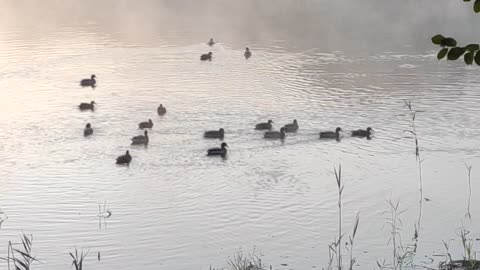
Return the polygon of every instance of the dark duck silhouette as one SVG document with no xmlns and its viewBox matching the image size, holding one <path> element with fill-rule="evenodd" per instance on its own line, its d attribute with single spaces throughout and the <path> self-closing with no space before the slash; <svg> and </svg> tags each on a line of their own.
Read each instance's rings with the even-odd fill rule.
<svg viewBox="0 0 480 270">
<path fill-rule="evenodd" d="M 209 42 L 207 43 L 209 46 L 213 46 L 215 43 L 213 40 L 213 38 L 210 38 Z"/>
<path fill-rule="evenodd" d="M 139 123 L 139 129 L 151 128 L 150 129 L 153 127 L 153 123 L 151 119 L 150 118 L 147 122 L 143 122 Z"/>
<path fill-rule="evenodd" d="M 94 108 L 94 104 L 97 104 L 93 101 L 89 102 L 91 103 L 82 103 L 79 105 L 79 109 L 82 110 L 92 110 L 93 112 Z"/>
<path fill-rule="evenodd" d="M 132 137 L 131 139 L 132 143 L 130 144 L 135 145 L 147 145 L 149 142 L 148 132 L 146 129 L 144 132 L 144 135 L 140 135 Z"/>
<path fill-rule="evenodd" d="M 256 124 L 255 129 L 258 130 L 270 130 L 272 129 L 272 125 L 273 121 L 269 119 L 267 123 L 262 123 Z"/>
<path fill-rule="evenodd" d="M 352 131 L 352 136 L 357 137 L 362 137 L 371 138 L 372 133 L 373 129 L 370 127 L 369 126 L 366 130 L 362 130 L 362 129 Z"/>
<path fill-rule="evenodd" d="M 245 51 L 244 55 L 246 59 L 250 58 L 252 55 L 252 54 L 248 47 L 247 47 Z"/>
<path fill-rule="evenodd" d="M 122 156 L 117 157 L 116 162 L 116 164 L 124 164 L 128 165 L 131 161 L 132 159 L 131 155 L 130 155 L 128 150 L 127 150 L 125 155 L 120 155 Z"/>
<path fill-rule="evenodd" d="M 223 139 L 224 137 L 224 130 L 225 129 L 221 128 L 217 131 L 218 130 L 214 130 L 206 131 L 204 134 L 204 138 L 214 138 Z"/>
<path fill-rule="evenodd" d="M 264 138 L 269 139 L 284 139 L 285 137 L 285 128 L 282 127 L 280 130 L 281 131 L 268 131 L 264 133 Z"/>
<path fill-rule="evenodd" d="M 84 131 L 84 136 L 89 136 L 93 134 L 93 129 L 91 128 L 91 124 L 89 123 L 87 123 L 85 128 Z"/>
<path fill-rule="evenodd" d="M 339 127 L 337 127 L 335 131 L 329 131 L 321 132 L 319 133 L 320 137 L 321 138 L 338 139 L 340 139 L 340 132 L 343 130 Z"/>
<path fill-rule="evenodd" d="M 292 123 L 287 124 L 283 127 L 285 128 L 285 132 L 296 132 L 298 129 L 299 128 L 297 120 L 296 119 L 292 121 L 294 122 Z"/>
<path fill-rule="evenodd" d="M 216 156 L 218 155 L 223 157 L 227 154 L 227 150 L 226 148 L 228 147 L 227 143 L 223 142 L 221 145 L 221 147 L 212 148 L 208 149 L 207 154 L 209 156 Z"/>
<path fill-rule="evenodd" d="M 83 87 L 91 86 L 92 87 L 96 86 L 96 75 L 92 74 L 90 79 L 83 79 L 80 81 L 80 85 Z"/>
<path fill-rule="evenodd" d="M 200 56 L 200 60 L 204 61 L 208 60 L 211 61 L 212 59 L 212 54 L 213 56 L 212 52 L 207 53 L 209 54 L 203 54 Z"/>
<path fill-rule="evenodd" d="M 164 108 L 162 104 L 161 103 L 157 109 L 157 111 L 158 115 L 162 115 L 166 114 L 166 111 L 167 113 L 165 106 Z"/>
</svg>

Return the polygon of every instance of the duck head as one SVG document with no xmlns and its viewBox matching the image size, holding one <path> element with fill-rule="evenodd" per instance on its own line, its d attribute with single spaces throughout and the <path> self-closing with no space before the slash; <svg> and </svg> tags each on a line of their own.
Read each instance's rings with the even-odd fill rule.
<svg viewBox="0 0 480 270">
<path fill-rule="evenodd" d="M 126 152 L 126 156 L 130 156 L 128 149 Z"/>
<path fill-rule="evenodd" d="M 228 147 L 227 143 L 223 142 L 221 145 L 222 150 L 223 149 Z"/>
<path fill-rule="evenodd" d="M 293 122 L 293 124 L 298 125 L 298 123 L 296 119 L 294 119 Z"/>
<path fill-rule="evenodd" d="M 96 75 L 94 74 L 92 74 L 91 77 L 92 80 L 96 78 Z"/>
<path fill-rule="evenodd" d="M 209 52 L 208 55 L 211 56 L 214 54 L 211 52 Z"/>
<path fill-rule="evenodd" d="M 368 127 L 367 130 L 368 133 L 370 133 L 374 130 L 370 127 Z"/>
<path fill-rule="evenodd" d="M 89 103 L 93 106 L 95 104 L 97 104 L 93 101 L 92 101 Z"/>
<path fill-rule="evenodd" d="M 159 107 L 162 108 L 163 106 L 161 103 Z"/>
<path fill-rule="evenodd" d="M 344 131 L 339 127 L 336 128 L 336 133 L 340 133 L 338 132 Z"/>
<path fill-rule="evenodd" d="M 285 128 L 283 127 L 280 129 L 280 133 L 284 134 L 285 132 Z"/>
<path fill-rule="evenodd" d="M 246 51 L 249 52 L 249 48 L 247 47 L 246 46 Z"/>
<path fill-rule="evenodd" d="M 86 126 L 86 128 L 91 128 L 91 124 L 89 123 L 87 123 Z"/>
<path fill-rule="evenodd" d="M 153 123 L 151 119 L 149 119 L 149 123 L 152 124 Z"/>
<path fill-rule="evenodd" d="M 147 138 L 148 134 L 148 131 L 146 130 L 145 129 L 144 134 Z"/>
<path fill-rule="evenodd" d="M 219 132 L 221 135 L 224 135 L 224 130 L 225 129 L 221 128 L 220 127 Z"/>
<path fill-rule="evenodd" d="M 268 120 L 268 124 L 272 124 L 274 122 L 272 120 Z"/>
</svg>

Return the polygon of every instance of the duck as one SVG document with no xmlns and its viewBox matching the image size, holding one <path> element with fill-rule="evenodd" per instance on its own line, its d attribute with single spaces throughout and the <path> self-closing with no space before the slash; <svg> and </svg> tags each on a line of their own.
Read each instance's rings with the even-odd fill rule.
<svg viewBox="0 0 480 270">
<path fill-rule="evenodd" d="M 149 119 L 148 122 L 143 122 L 139 123 L 139 129 L 151 128 L 150 129 L 153 127 L 153 123 L 151 119 Z"/>
<path fill-rule="evenodd" d="M 91 124 L 89 123 L 87 123 L 85 128 L 84 131 L 84 136 L 88 136 L 93 134 L 93 129 L 91 128 Z"/>
<path fill-rule="evenodd" d="M 214 156 L 219 155 L 223 157 L 227 154 L 227 150 L 226 148 L 228 147 L 227 143 L 223 142 L 221 145 L 221 147 L 212 148 L 208 149 L 207 154 L 207 156 Z"/>
<path fill-rule="evenodd" d="M 157 111 L 158 115 L 162 115 L 166 114 L 166 108 L 164 107 L 163 106 L 161 103 L 157 109 Z"/>
<path fill-rule="evenodd" d="M 269 139 L 284 139 L 285 137 L 285 128 L 283 127 L 279 130 L 281 131 L 268 131 L 264 133 L 264 138 Z"/>
<path fill-rule="evenodd" d="M 131 161 L 132 159 L 131 155 L 130 155 L 128 150 L 127 150 L 125 155 L 120 155 L 122 156 L 117 157 L 116 162 L 116 164 L 124 164 L 128 165 Z"/>
<path fill-rule="evenodd" d="M 371 127 L 369 127 L 365 130 L 363 130 L 361 129 L 352 131 L 352 136 L 357 137 L 365 137 L 370 138 L 373 130 Z"/>
<path fill-rule="evenodd" d="M 269 119 L 267 123 L 262 123 L 256 124 L 255 129 L 258 130 L 268 130 L 266 129 L 270 130 L 272 129 L 272 125 L 273 121 Z"/>
<path fill-rule="evenodd" d="M 211 61 L 212 59 L 212 54 L 213 56 L 212 52 L 207 53 L 209 54 L 202 54 L 200 58 L 201 61 L 205 61 L 207 60 Z"/>
<path fill-rule="evenodd" d="M 82 110 L 92 110 L 93 112 L 94 108 L 94 104 L 97 104 L 93 101 L 89 102 L 91 103 L 82 103 L 79 105 L 79 109 Z"/>
<path fill-rule="evenodd" d="M 89 86 L 94 87 L 96 84 L 96 75 L 92 74 L 90 79 L 83 79 L 80 81 L 80 85 L 83 87 Z"/>
<path fill-rule="evenodd" d="M 299 128 L 298 123 L 296 119 L 295 120 L 294 118 L 293 123 L 286 124 L 284 127 L 285 128 L 285 132 L 296 132 L 298 129 Z"/>
<path fill-rule="evenodd" d="M 130 144 L 135 145 L 142 145 L 140 144 L 147 145 L 149 142 L 148 132 L 149 131 L 145 130 L 143 135 L 133 136 L 135 137 L 131 138 L 132 143 Z"/>
<path fill-rule="evenodd" d="M 204 138 L 216 138 L 223 139 L 224 137 L 224 129 L 222 128 L 221 127 L 218 131 L 214 130 L 206 131 L 204 134 Z"/>
<path fill-rule="evenodd" d="M 337 127 L 335 131 L 330 131 L 320 132 L 319 134 L 321 139 L 322 138 L 326 138 L 339 139 L 340 137 L 340 132 L 343 130 L 339 127 Z"/>
<path fill-rule="evenodd" d="M 250 58 L 252 54 L 248 47 L 247 47 L 245 51 L 244 55 L 246 59 Z"/>
<path fill-rule="evenodd" d="M 207 43 L 209 46 L 213 46 L 215 43 L 213 40 L 213 38 L 210 38 L 209 42 Z"/>
</svg>

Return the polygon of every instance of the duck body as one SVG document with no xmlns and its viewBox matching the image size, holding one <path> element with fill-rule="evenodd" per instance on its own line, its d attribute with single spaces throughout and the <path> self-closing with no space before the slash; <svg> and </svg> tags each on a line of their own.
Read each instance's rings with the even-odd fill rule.
<svg viewBox="0 0 480 270">
<path fill-rule="evenodd" d="M 135 137 L 131 138 L 132 143 L 130 144 L 135 145 L 147 145 L 149 142 L 148 132 L 145 130 L 143 135 L 133 136 Z"/>
<path fill-rule="evenodd" d="M 267 139 L 284 139 L 285 137 L 285 128 L 281 128 L 280 131 L 268 131 L 264 133 L 264 138 Z"/>
<path fill-rule="evenodd" d="M 92 111 L 94 110 L 94 106 L 95 102 L 93 101 L 89 102 L 91 103 L 82 103 L 79 105 L 79 109 L 82 110 L 92 110 Z"/>
<path fill-rule="evenodd" d="M 246 59 L 250 58 L 252 55 L 252 54 L 248 47 L 247 47 L 245 52 L 244 55 Z"/>
<path fill-rule="evenodd" d="M 357 137 L 365 137 L 370 138 L 373 130 L 371 127 L 369 127 L 365 130 L 363 130 L 361 129 L 352 131 L 352 136 Z"/>
<path fill-rule="evenodd" d="M 269 119 L 267 123 L 262 123 L 256 124 L 255 129 L 258 130 L 270 130 L 272 129 L 272 125 L 273 121 Z"/>
<path fill-rule="evenodd" d="M 296 119 L 292 122 L 294 123 L 287 124 L 284 126 L 285 130 L 285 132 L 296 132 L 299 128 L 297 120 Z"/>
<path fill-rule="evenodd" d="M 225 142 L 221 144 L 221 147 L 211 148 L 207 150 L 207 156 L 220 156 L 224 157 L 227 153 L 227 149 L 226 149 L 228 146 Z"/>
<path fill-rule="evenodd" d="M 200 60 L 203 61 L 207 61 L 207 60 L 211 61 L 212 59 L 212 54 L 213 56 L 212 52 L 210 52 L 206 54 L 202 54 L 200 57 Z"/>
<path fill-rule="evenodd" d="M 339 139 L 340 137 L 340 132 L 343 130 L 339 127 L 337 127 L 335 131 L 330 131 L 320 132 L 319 134 L 320 138 L 331 139 Z"/>
<path fill-rule="evenodd" d="M 224 130 L 225 129 L 221 128 L 217 131 L 218 130 L 214 130 L 206 131 L 204 134 L 204 138 L 214 138 L 223 139 L 224 137 Z"/>
<path fill-rule="evenodd" d="M 166 114 L 166 111 L 167 113 L 165 106 L 164 108 L 162 104 L 160 104 L 160 105 L 157 109 L 157 111 L 158 115 L 162 115 Z"/>
<path fill-rule="evenodd" d="M 147 122 L 143 122 L 139 123 L 139 129 L 143 129 L 150 128 L 150 130 L 153 126 L 153 123 L 151 119 L 150 118 Z"/>
<path fill-rule="evenodd" d="M 87 123 L 85 128 L 84 130 L 84 134 L 85 138 L 87 136 L 89 136 L 93 134 L 93 129 L 91 128 L 91 124 L 89 123 Z"/>
<path fill-rule="evenodd" d="M 96 85 L 96 76 L 93 74 L 92 74 L 90 79 L 83 79 L 80 81 L 80 85 L 83 87 L 91 86 L 92 87 Z"/>
<path fill-rule="evenodd" d="M 116 164 L 127 164 L 127 165 L 131 162 L 132 158 L 131 155 L 130 155 L 128 150 L 127 150 L 125 155 L 120 155 L 122 156 L 117 157 L 116 162 Z"/>
</svg>

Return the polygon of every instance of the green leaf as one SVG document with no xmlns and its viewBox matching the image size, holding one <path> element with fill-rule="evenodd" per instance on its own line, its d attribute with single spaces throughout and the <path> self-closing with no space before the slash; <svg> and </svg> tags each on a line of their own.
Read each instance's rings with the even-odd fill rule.
<svg viewBox="0 0 480 270">
<path fill-rule="evenodd" d="M 451 47 L 455 47 L 457 44 L 456 40 L 452 38 L 448 37 L 450 38 L 445 38 L 442 40 L 440 45 L 443 46 Z M 480 0 L 476 0 L 479 1 L 480 1 Z"/>
<path fill-rule="evenodd" d="M 466 49 L 465 48 L 457 47 L 453 47 L 455 48 L 451 48 L 447 55 L 447 59 L 450 60 L 456 60 L 465 53 Z"/>
<path fill-rule="evenodd" d="M 474 9 L 475 13 L 479 13 L 480 11 L 480 0 L 476 0 L 474 4 Z"/>
<path fill-rule="evenodd" d="M 480 49 L 480 45 L 478 44 L 470 44 L 465 47 L 468 51 L 476 51 Z"/>
<path fill-rule="evenodd" d="M 442 35 L 439 34 L 435 35 L 433 38 L 432 36 L 432 40 L 433 44 L 440 45 L 443 39 L 444 39 L 446 38 Z"/>
<path fill-rule="evenodd" d="M 480 65 L 480 52 L 479 50 L 476 54 L 474 59 L 476 64 L 479 65 Z"/>
<path fill-rule="evenodd" d="M 467 65 L 472 65 L 473 61 L 474 61 L 474 57 L 475 53 L 472 51 L 469 52 L 464 55 L 464 60 Z"/>
<path fill-rule="evenodd" d="M 448 48 L 444 48 L 440 50 L 437 55 L 437 59 L 439 60 L 443 59 L 446 55 L 448 51 Z"/>
</svg>

